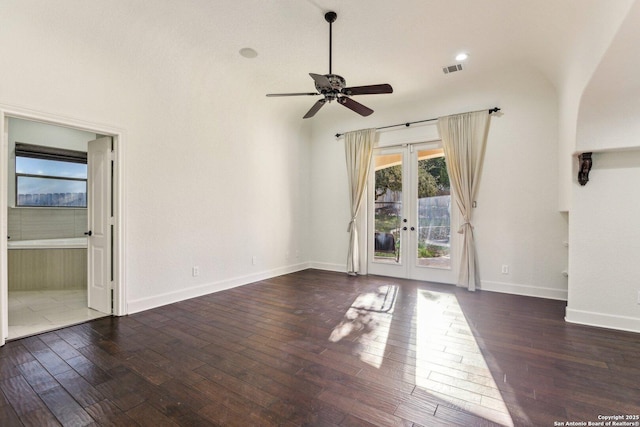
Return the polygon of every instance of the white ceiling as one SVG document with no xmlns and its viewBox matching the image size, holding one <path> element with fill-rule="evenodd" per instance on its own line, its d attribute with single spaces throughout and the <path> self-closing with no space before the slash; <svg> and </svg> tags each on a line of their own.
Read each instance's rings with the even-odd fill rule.
<svg viewBox="0 0 640 427">
<path fill-rule="evenodd" d="M 324 13 L 332 9 L 339 14 L 333 27 L 334 47 L 333 72 L 345 76 L 349 85 L 357 85 L 387 82 L 393 85 L 396 95 L 423 90 L 447 77 L 441 67 L 455 63 L 455 55 L 462 50 L 470 53 L 465 72 L 472 73 L 494 68 L 524 63 L 540 70 L 553 84 L 560 85 L 571 63 L 583 50 L 582 39 L 608 30 L 608 17 L 629 9 L 630 0 L 403 0 L 391 2 L 387 0 L 281 0 L 277 1 L 243 0 L 216 6 L 216 26 L 229 38 L 222 46 L 209 39 L 207 44 L 221 56 L 228 54 L 235 55 L 241 47 L 253 47 L 260 55 L 254 61 L 270 91 L 306 91 L 314 88 L 308 72 L 328 73 L 328 25 L 324 19 Z"/>
<path fill-rule="evenodd" d="M 47 37 L 58 37 L 98 52 L 106 58 L 113 56 L 137 69 L 171 74 L 174 68 L 181 79 L 190 73 L 214 73 L 221 85 L 250 90 L 237 95 L 314 91 L 309 72 L 324 74 L 328 72 L 328 26 L 323 14 L 331 9 L 339 15 L 333 27 L 333 72 L 344 76 L 350 86 L 389 83 L 394 87 L 394 95 L 374 95 L 368 104 L 386 102 L 381 97 L 393 97 L 395 103 L 415 92 L 428 92 L 448 78 L 473 78 L 474 73 L 515 65 L 535 67 L 558 88 L 570 77 L 572 67 L 591 54 L 590 44 L 610 40 L 633 0 L 386 0 L 164 0 L 152 2 L 129 0 L 106 2 L 30 0 L 37 4 L 32 14 L 13 21 L 14 25 L 36 26 Z M 441 67 L 455 63 L 454 56 L 462 50 L 470 53 L 464 71 L 446 76 Z M 302 105 L 310 104 L 310 99 L 274 99 L 278 105 L 286 103 L 299 111 Z M 258 51 L 258 58 L 248 60 L 238 54 L 246 46 Z M 4 6 L 4 13 L 10 13 L 10 3 Z"/>
</svg>

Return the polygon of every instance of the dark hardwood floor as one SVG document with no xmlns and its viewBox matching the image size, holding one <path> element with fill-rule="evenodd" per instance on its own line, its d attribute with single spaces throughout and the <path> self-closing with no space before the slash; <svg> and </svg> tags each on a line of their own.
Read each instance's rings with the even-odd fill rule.
<svg viewBox="0 0 640 427">
<path fill-rule="evenodd" d="M 471 293 L 456 287 L 374 276 L 353 278 L 343 274 L 309 270 L 123 317 L 103 319 L 7 343 L 0 351 L 0 426 L 34 425 L 251 426 L 255 425 L 364 426 L 518 425 L 551 426 L 572 421 L 597 422 L 600 416 L 640 415 L 640 335 L 568 324 L 563 321 L 565 302 L 485 292 Z"/>
</svg>

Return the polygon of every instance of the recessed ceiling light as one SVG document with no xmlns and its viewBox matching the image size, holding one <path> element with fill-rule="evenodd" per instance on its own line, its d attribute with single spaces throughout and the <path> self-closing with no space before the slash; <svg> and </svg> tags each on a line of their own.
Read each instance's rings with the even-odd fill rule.
<svg viewBox="0 0 640 427">
<path fill-rule="evenodd" d="M 254 58 L 258 56 L 258 55 L 257 51 L 251 48 L 241 48 L 239 52 L 241 56 L 245 57 L 246 58 Z"/>
<path fill-rule="evenodd" d="M 467 59 L 468 58 L 468 54 L 463 52 L 458 54 L 457 54 L 455 58 L 458 61 L 463 61 Z"/>
</svg>

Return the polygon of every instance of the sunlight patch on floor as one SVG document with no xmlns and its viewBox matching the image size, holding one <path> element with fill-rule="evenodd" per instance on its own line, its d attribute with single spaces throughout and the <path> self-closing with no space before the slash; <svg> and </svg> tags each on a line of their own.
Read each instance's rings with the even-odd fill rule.
<svg viewBox="0 0 640 427">
<path fill-rule="evenodd" d="M 360 294 L 355 300 L 340 323 L 335 327 L 329 337 L 329 341 L 336 342 L 346 339 L 356 342 L 358 346 L 357 355 L 361 361 L 379 369 L 382 364 L 390 327 L 393 310 L 397 289 L 396 285 L 386 285 L 378 287 L 377 291 Z"/>
<path fill-rule="evenodd" d="M 416 335 L 416 368 L 415 375 L 416 387 L 476 415 L 507 426 L 513 426 L 513 421 L 489 368 L 469 326 L 455 295 L 418 289 L 416 307 L 417 314 Z"/>
</svg>

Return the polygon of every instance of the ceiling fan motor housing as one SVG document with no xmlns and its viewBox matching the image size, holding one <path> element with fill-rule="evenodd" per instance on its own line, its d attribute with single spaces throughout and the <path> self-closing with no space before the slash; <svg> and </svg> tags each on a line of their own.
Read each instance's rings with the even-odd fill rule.
<svg viewBox="0 0 640 427">
<path fill-rule="evenodd" d="M 341 76 L 334 74 L 328 74 L 324 76 L 328 79 L 331 87 L 321 86 L 317 81 L 315 84 L 316 89 L 320 94 L 324 95 L 326 100 L 330 102 L 336 99 L 338 95 L 342 93 L 342 89 L 346 87 L 346 83 L 345 79 Z"/>
</svg>

